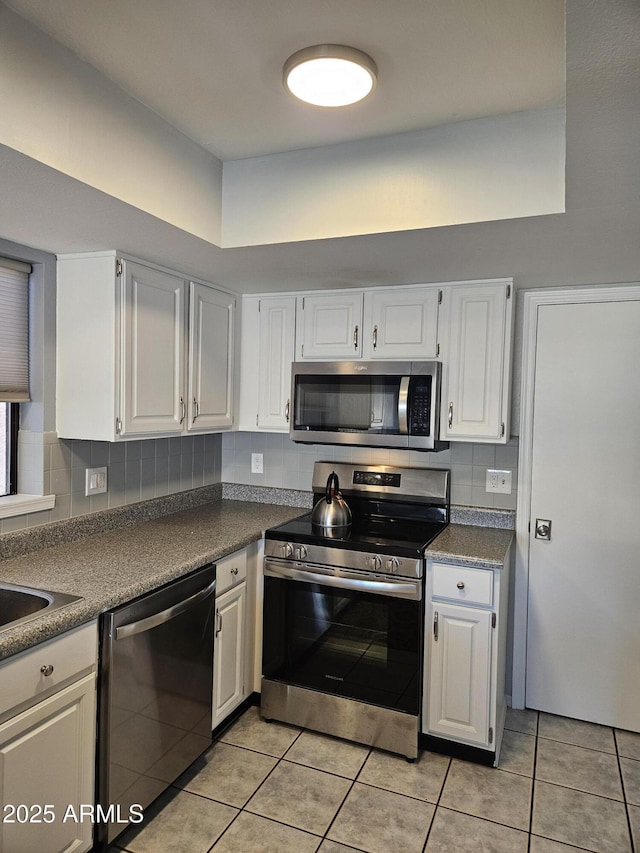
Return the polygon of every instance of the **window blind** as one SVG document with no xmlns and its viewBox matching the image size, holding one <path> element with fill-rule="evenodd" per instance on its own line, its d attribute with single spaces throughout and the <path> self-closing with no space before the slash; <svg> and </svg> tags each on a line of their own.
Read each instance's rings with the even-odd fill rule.
<svg viewBox="0 0 640 853">
<path fill-rule="evenodd" d="M 24 263 L 0 257 L 0 402 L 23 402 L 29 400 L 28 300 L 28 286 L 31 267 Z"/>
</svg>

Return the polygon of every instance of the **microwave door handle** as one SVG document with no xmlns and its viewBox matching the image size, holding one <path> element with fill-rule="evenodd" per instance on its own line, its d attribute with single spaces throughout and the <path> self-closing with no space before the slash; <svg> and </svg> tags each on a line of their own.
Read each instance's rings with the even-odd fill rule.
<svg viewBox="0 0 640 853">
<path fill-rule="evenodd" d="M 410 378 L 409 376 L 402 376 L 400 382 L 398 400 L 398 421 L 399 433 L 403 435 L 408 435 L 408 402 Z"/>
</svg>

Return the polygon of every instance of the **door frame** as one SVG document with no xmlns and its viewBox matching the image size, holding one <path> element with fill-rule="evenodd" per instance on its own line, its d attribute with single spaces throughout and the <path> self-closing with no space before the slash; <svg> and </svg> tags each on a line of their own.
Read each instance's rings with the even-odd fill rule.
<svg viewBox="0 0 640 853">
<path fill-rule="evenodd" d="M 512 688 L 511 703 L 514 708 L 524 708 L 526 695 L 527 632 L 528 604 L 530 519 L 533 457 L 533 427 L 538 311 L 541 306 L 640 300 L 640 281 L 622 284 L 604 284 L 576 287 L 525 291 L 522 339 L 522 361 L 517 498 L 516 509 L 516 537 L 514 603 Z"/>
</svg>

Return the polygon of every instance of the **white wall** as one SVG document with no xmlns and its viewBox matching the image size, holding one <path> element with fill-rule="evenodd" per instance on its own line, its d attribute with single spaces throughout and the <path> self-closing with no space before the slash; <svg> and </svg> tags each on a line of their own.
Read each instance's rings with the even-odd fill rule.
<svg viewBox="0 0 640 853">
<path fill-rule="evenodd" d="M 409 230 L 564 212 L 564 109 L 523 112 L 505 116 L 456 123 L 434 129 L 262 157 L 225 162 L 223 168 L 223 247 L 243 246 Z"/>
<path fill-rule="evenodd" d="M 210 242 L 220 244 L 222 163 L 165 122 L 102 75 L 0 3 L 0 142 L 66 174 Z M 105 33 L 105 38 L 117 38 L 117 33 Z"/>
</svg>

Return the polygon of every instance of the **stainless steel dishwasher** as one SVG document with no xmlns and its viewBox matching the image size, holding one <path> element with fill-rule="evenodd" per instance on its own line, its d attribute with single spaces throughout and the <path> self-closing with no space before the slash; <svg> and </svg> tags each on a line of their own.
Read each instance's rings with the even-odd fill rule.
<svg viewBox="0 0 640 853">
<path fill-rule="evenodd" d="M 130 603 L 103 614 L 101 625 L 101 650 L 96 823 L 96 839 L 100 848 L 108 844 L 131 823 L 138 822 L 140 813 L 197 758 L 211 743 L 215 578 L 215 565 L 208 565 Z"/>
</svg>

